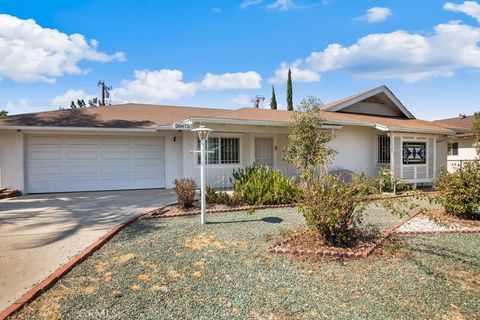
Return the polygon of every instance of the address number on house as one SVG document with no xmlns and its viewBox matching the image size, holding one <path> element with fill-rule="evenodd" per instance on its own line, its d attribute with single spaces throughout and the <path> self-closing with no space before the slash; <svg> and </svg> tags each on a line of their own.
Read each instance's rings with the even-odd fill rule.
<svg viewBox="0 0 480 320">
<path fill-rule="evenodd" d="M 174 129 L 185 130 L 192 129 L 192 124 L 190 123 L 185 123 L 181 122 L 183 123 L 174 123 L 173 126 Z"/>
</svg>

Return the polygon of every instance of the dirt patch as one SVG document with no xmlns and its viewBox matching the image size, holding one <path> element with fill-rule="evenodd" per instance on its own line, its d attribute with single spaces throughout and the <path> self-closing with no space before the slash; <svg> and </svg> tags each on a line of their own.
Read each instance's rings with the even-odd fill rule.
<svg viewBox="0 0 480 320">
<path fill-rule="evenodd" d="M 192 273 L 192 277 L 197 279 L 202 277 L 202 273 L 198 271 L 196 271 Z"/>
<path fill-rule="evenodd" d="M 168 278 L 174 281 L 176 281 L 180 280 L 182 276 L 181 275 L 181 274 L 176 271 L 177 270 L 171 269 L 167 274 Z"/>
<path fill-rule="evenodd" d="M 440 273 L 452 282 L 460 286 L 462 290 L 467 291 L 475 292 L 476 293 L 480 293 L 480 272 L 468 271 L 463 269 L 459 267 L 453 267 L 451 266 L 444 269 L 440 270 Z"/>
<path fill-rule="evenodd" d="M 141 274 L 143 275 L 138 275 L 137 278 L 140 282 L 141 281 L 145 282 L 150 281 L 152 280 L 152 276 L 147 274 Z"/>
<path fill-rule="evenodd" d="M 376 234 L 370 233 L 359 233 L 356 237 L 351 243 L 350 247 L 343 247 L 333 246 L 327 243 L 321 239 L 315 231 L 304 231 L 304 232 L 293 234 L 288 237 L 292 240 L 289 240 L 281 246 L 290 249 L 307 250 L 330 249 L 341 252 L 348 252 L 360 250 L 368 248 L 375 244 L 375 243 L 378 238 Z"/>
<path fill-rule="evenodd" d="M 119 263 L 123 264 L 129 262 L 131 260 L 135 257 L 135 254 L 131 253 L 116 257 L 113 260 Z"/>
<path fill-rule="evenodd" d="M 135 284 L 131 286 L 131 290 L 137 292 L 141 290 L 143 288 L 139 285 Z"/>
<path fill-rule="evenodd" d="M 187 248 L 195 250 L 210 249 L 222 249 L 227 248 L 225 244 L 215 239 L 215 237 L 211 235 L 208 235 L 204 233 L 188 238 L 185 240 L 183 245 Z"/>
</svg>

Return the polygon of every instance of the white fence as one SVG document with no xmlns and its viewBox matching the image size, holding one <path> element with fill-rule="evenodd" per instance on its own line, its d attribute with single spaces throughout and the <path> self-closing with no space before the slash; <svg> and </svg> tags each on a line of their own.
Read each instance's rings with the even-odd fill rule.
<svg viewBox="0 0 480 320">
<path fill-rule="evenodd" d="M 448 172 L 454 172 L 460 169 L 462 169 L 465 163 L 472 162 L 480 161 L 480 159 L 471 159 L 469 160 L 463 159 L 459 160 L 447 160 L 447 168 Z"/>
</svg>

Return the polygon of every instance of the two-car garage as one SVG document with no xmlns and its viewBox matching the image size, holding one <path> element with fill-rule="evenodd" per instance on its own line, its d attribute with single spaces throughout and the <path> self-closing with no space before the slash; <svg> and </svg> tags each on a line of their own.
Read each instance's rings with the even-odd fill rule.
<svg viewBox="0 0 480 320">
<path fill-rule="evenodd" d="M 165 188 L 165 163 L 164 138 L 160 136 L 107 136 L 75 135 L 26 135 L 26 188 L 28 193 L 66 192 L 158 188 Z"/>
</svg>

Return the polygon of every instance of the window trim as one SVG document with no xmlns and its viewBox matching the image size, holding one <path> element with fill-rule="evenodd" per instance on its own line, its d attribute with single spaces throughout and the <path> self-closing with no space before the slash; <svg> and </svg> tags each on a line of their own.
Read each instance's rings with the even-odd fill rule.
<svg viewBox="0 0 480 320">
<path fill-rule="evenodd" d="M 220 168 L 224 167 L 226 168 L 243 166 L 242 137 L 241 135 L 229 134 L 216 134 L 214 133 L 209 135 L 209 138 L 219 138 L 219 163 L 213 164 L 212 163 L 206 164 L 210 167 Z M 237 138 L 239 142 L 239 163 L 221 163 L 221 138 Z M 200 164 L 198 160 L 199 154 L 195 154 L 193 158 L 195 168 L 199 168 Z M 198 137 L 195 135 L 193 139 L 195 148 L 193 149 L 197 150 L 197 145 Z M 198 150 L 199 152 L 199 147 Z"/>
</svg>

